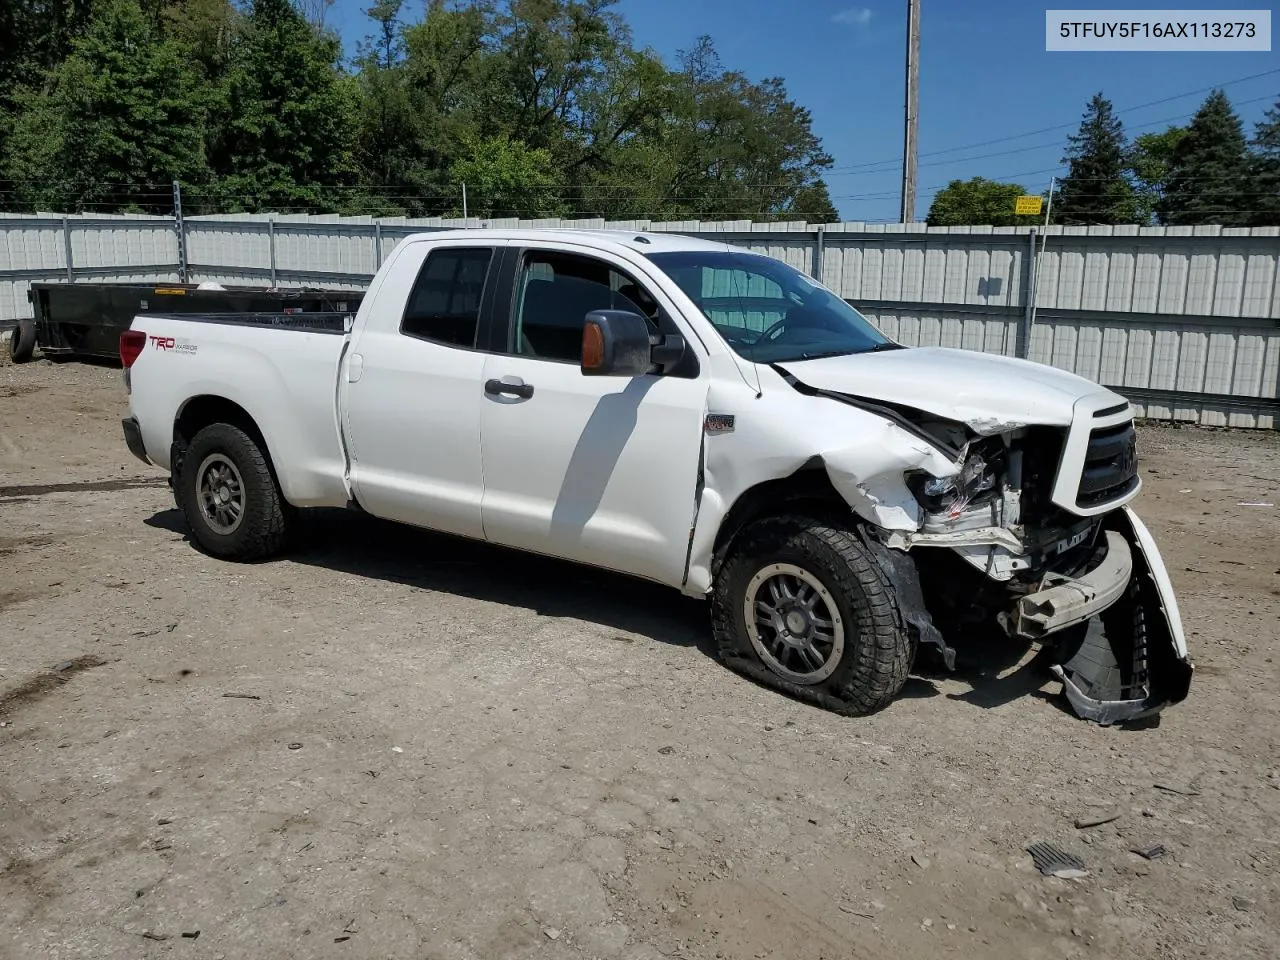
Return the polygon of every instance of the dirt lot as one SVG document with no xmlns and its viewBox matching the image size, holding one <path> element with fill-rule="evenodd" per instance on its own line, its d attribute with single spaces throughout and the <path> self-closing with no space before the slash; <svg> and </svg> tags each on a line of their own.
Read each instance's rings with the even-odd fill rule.
<svg viewBox="0 0 1280 960">
<path fill-rule="evenodd" d="M 119 370 L 41 362 L 0 370 L 0 957 L 17 957 L 717 958 L 1274 957 L 1280 930 L 1280 649 L 1280 436 L 1150 427 L 1142 431 L 1147 485 L 1137 505 L 1165 549 L 1198 668 L 1190 699 L 1148 730 L 1099 729 L 1066 713 L 1053 678 L 1026 667 L 1022 651 L 963 650 L 957 675 L 914 677 L 903 699 L 870 719 L 839 719 L 750 684 L 707 656 L 705 607 L 642 584 L 333 513 L 311 518 L 309 541 L 288 558 L 247 568 L 207 559 L 188 544 L 162 477 L 130 458 L 118 431 L 126 401 Z M 1042 878 L 1024 850 L 1034 840 L 1056 841 L 1088 862 L 1084 880 Z M 1159 843 L 1168 853 L 1148 862 L 1129 848 Z M 1115 813 L 1118 820 L 1085 830 L 1073 821 Z"/>
</svg>

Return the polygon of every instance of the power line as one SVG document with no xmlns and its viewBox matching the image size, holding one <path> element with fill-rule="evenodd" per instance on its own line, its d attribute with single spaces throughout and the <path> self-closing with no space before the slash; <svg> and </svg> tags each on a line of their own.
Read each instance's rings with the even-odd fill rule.
<svg viewBox="0 0 1280 960">
<path fill-rule="evenodd" d="M 930 157 L 993 145 L 1078 126 L 1078 120 L 1022 133 L 918 154 L 921 157 Z M 1117 115 L 1127 113 L 1236 84 L 1280 73 L 1279 68 L 1216 84 L 1212 86 L 1166 97 L 1114 111 Z M 900 155 L 892 158 L 830 168 L 826 173 L 841 173 L 869 167 L 900 163 L 902 159 Z M 1272 94 L 1241 102 L 1237 105 L 1248 104 L 1263 99 L 1272 99 Z M 1185 117 L 1195 113 L 1191 111 Z"/>
<path fill-rule="evenodd" d="M 965 163 L 971 161 L 993 158 L 1047 149 L 1061 145 L 1059 141 L 1008 150 L 919 164 L 923 167 L 940 166 Z M 1182 120 L 1195 115 L 1196 110 L 1185 113 L 1135 125 L 1128 129 L 1132 130 L 1142 130 Z M 1270 94 L 1237 102 L 1241 106 L 1272 99 Z M 872 175 L 891 172 L 886 170 L 864 171 L 861 175 Z M 850 172 L 836 174 L 842 176 L 855 175 Z"/>
<path fill-rule="evenodd" d="M 941 161 L 935 161 L 920 165 L 924 167 L 941 166 L 1016 154 L 1046 149 L 1058 145 L 1054 142 L 1011 150 Z M 1137 130 L 1173 122 L 1195 114 L 1193 112 L 1137 125 L 1130 129 Z M 1241 101 L 1241 105 L 1272 99 L 1267 95 L 1249 100 Z M 1061 163 L 1058 167 L 1036 172 L 1048 172 L 1067 166 Z M 1029 174 L 1020 174 L 1024 176 Z"/>
</svg>

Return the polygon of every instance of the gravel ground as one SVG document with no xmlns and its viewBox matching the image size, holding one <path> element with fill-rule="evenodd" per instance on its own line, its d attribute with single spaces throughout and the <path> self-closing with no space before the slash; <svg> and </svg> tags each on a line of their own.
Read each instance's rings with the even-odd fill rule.
<svg viewBox="0 0 1280 960">
<path fill-rule="evenodd" d="M 1280 436 L 1145 426 L 1141 438 L 1147 487 L 1136 504 L 1166 552 L 1198 668 L 1190 699 L 1144 730 L 1099 729 L 1066 712 L 1056 683 L 1017 648 L 963 649 L 957 674 L 914 676 L 901 700 L 870 719 L 843 719 L 793 702 L 730 673 L 706 653 L 706 608 L 656 587 L 333 512 L 310 517 L 308 540 L 287 558 L 248 567 L 215 562 L 190 546 L 161 475 L 129 457 L 118 428 L 127 403 L 118 369 L 40 362 L 0 369 L 0 957 L 30 957 L 711 958 L 1273 958 L 1280 933 L 1280 755 L 1276 656 L 1280 628 Z M 1024 849 L 1037 839 L 1055 842 L 1084 858 L 1090 875 L 1077 881 L 1040 877 Z M 1155 843 L 1168 852 L 1149 862 L 1129 850 Z M 1074 820 L 1114 815 L 1111 823 L 1077 830 Z"/>
</svg>

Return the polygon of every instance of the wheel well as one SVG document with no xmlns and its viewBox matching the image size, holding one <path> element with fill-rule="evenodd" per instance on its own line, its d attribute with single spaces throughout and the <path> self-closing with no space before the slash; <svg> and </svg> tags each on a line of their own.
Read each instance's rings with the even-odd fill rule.
<svg viewBox="0 0 1280 960">
<path fill-rule="evenodd" d="M 182 459 L 191 441 L 201 429 L 215 423 L 228 423 L 241 429 L 253 439 L 266 458 L 268 467 L 275 477 L 275 469 L 269 448 L 261 431 L 252 416 L 240 405 L 226 398 L 214 395 L 203 395 L 192 398 L 185 403 L 175 420 L 174 426 L 171 470 L 175 476 L 179 473 Z"/>
<path fill-rule="evenodd" d="M 742 493 L 733 504 L 717 532 L 712 562 L 717 568 L 735 538 L 749 523 L 767 517 L 800 512 L 819 517 L 833 517 L 849 522 L 856 519 L 846 502 L 832 484 L 820 457 L 813 457 L 795 472 L 785 477 L 763 482 Z"/>
</svg>

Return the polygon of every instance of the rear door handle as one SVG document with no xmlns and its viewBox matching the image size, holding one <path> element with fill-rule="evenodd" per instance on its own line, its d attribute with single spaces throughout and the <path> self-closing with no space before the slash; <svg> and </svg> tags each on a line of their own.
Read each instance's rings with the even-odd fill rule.
<svg viewBox="0 0 1280 960">
<path fill-rule="evenodd" d="M 508 378 L 487 380 L 484 386 L 485 392 L 490 395 L 508 394 L 525 399 L 531 398 L 534 392 L 534 386 L 526 384 L 518 377 L 510 377 Z"/>
</svg>

